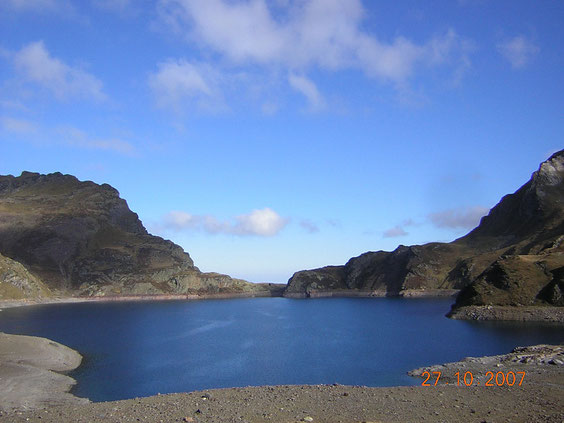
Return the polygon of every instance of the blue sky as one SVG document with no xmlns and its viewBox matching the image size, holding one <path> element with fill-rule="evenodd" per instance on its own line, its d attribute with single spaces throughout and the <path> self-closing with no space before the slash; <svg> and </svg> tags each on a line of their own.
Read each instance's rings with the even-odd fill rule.
<svg viewBox="0 0 564 423">
<path fill-rule="evenodd" d="M 24 170 L 48 173 L 57 171 L 116 187 L 149 230 L 182 245 L 202 270 L 222 272 L 252 281 L 285 282 L 296 270 L 343 263 L 360 253 L 434 241 L 450 241 L 467 233 L 502 196 L 518 189 L 550 154 L 564 147 L 564 5 L 563 1 L 477 0 L 412 1 L 308 0 L 2 0 L 0 8 L 0 173 L 18 175 Z"/>
</svg>

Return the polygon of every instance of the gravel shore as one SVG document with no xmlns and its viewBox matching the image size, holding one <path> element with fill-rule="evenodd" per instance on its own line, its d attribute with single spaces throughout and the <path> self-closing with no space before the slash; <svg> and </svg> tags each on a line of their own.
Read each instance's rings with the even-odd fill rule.
<svg viewBox="0 0 564 423">
<path fill-rule="evenodd" d="M 530 321 L 545 322 L 564 323 L 564 307 L 546 306 L 469 306 L 463 307 L 453 310 L 447 314 L 447 317 L 454 319 L 469 320 L 484 320 L 507 321 Z"/>
<path fill-rule="evenodd" d="M 378 388 L 335 385 L 309 386 L 273 386 L 238 388 L 165 395 L 111 402 L 89 403 L 76 398 L 63 405 L 57 400 L 35 403 L 35 409 L 22 410 L 13 407 L 18 398 L 28 408 L 29 384 L 12 399 L 10 410 L 0 412 L 0 422 L 89 422 L 253 422 L 476 422 L 563 422 L 564 415 L 564 346 L 538 346 L 533 348 L 517 349 L 513 353 L 494 357 L 471 358 L 458 362 L 414 370 L 411 375 L 426 377 L 425 370 L 432 374 L 425 386 Z M 487 372 L 503 373 L 503 384 L 500 378 L 490 386 L 485 386 L 488 379 Z M 23 344 L 31 357 L 44 355 L 44 350 L 28 350 L 29 345 Z M 51 344 L 47 339 L 33 338 L 32 343 Z M 0 392 L 0 404 L 6 406 L 5 392 L 3 388 Z M 39 390 L 47 394 L 54 392 L 47 386 L 39 385 Z M 6 379 L 5 367 L 0 365 L 0 381 Z M 467 377 L 456 383 L 456 372 Z M 514 382 L 509 373 L 514 372 L 518 377 Z M 51 345 L 51 350 L 58 351 L 60 347 Z M 465 386 L 470 380 L 469 372 L 472 376 L 471 386 Z M 442 374 L 437 381 L 436 374 L 439 370 Z M 522 379 L 519 372 L 525 372 Z"/>
<path fill-rule="evenodd" d="M 8 411 L 43 408 L 47 406 L 85 404 L 88 400 L 78 398 L 68 393 L 72 386 L 77 382 L 73 379 L 60 373 L 72 370 L 80 365 L 82 358 L 77 352 L 65 346 L 50 340 L 43 338 L 0 333 L 0 411 Z"/>
<path fill-rule="evenodd" d="M 129 295 L 107 296 L 75 297 L 50 297 L 29 299 L 7 300 L 0 300 L 0 310 L 9 308 L 38 305 L 51 304 L 81 303 L 88 302 L 139 302 L 144 301 L 148 302 L 153 301 L 177 301 L 196 300 L 217 299 L 250 298 L 280 296 L 282 295 L 273 295 L 272 292 L 261 291 L 255 292 L 242 292 L 222 293 L 200 294 L 174 294 L 166 295 L 162 294 L 150 295 Z"/>
</svg>

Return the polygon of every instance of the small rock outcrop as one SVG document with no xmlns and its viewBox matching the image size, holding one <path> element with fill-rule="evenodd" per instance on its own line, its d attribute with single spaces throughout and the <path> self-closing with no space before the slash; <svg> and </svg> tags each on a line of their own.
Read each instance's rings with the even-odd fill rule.
<svg viewBox="0 0 564 423">
<path fill-rule="evenodd" d="M 0 176 L 0 253 L 7 257 L 20 263 L 35 277 L 41 279 L 50 290 L 62 295 L 104 296 L 109 295 L 248 293 L 269 293 L 272 287 L 266 284 L 253 284 L 216 273 L 202 273 L 194 264 L 188 253 L 172 242 L 148 233 L 136 214 L 130 210 L 125 200 L 120 197 L 118 191 L 109 185 L 80 181 L 74 176 L 57 173 L 42 175 L 37 173 L 23 172 L 20 177 Z"/>
<path fill-rule="evenodd" d="M 402 295 L 408 292 L 439 292 L 443 290 L 461 289 L 454 308 L 488 305 L 510 306 L 564 305 L 564 150 L 555 154 L 542 164 L 527 183 L 514 193 L 506 196 L 481 221 L 478 227 L 465 236 L 450 243 L 435 243 L 411 246 L 400 246 L 392 252 L 379 251 L 366 253 L 351 259 L 344 265 L 297 272 L 289 280 L 285 295 L 305 297 L 338 289 L 352 290 L 369 294 L 377 292 L 387 295 Z"/>
<path fill-rule="evenodd" d="M 457 299 L 456 306 L 492 305 L 513 306 L 530 306 L 544 303 L 556 306 L 564 305 L 562 297 L 562 290 L 563 285 L 562 273 L 564 258 L 561 253 L 556 254 L 529 255 L 513 255 L 500 257 L 484 270 L 469 286 L 462 290 Z"/>
<path fill-rule="evenodd" d="M 21 264 L 0 254 L 0 300 L 38 299 L 51 297 L 52 294 L 50 290 L 40 279 L 33 275 Z"/>
</svg>

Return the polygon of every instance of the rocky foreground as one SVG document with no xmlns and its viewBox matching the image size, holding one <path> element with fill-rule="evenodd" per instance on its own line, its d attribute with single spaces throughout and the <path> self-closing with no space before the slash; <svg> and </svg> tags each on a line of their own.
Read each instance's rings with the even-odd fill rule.
<svg viewBox="0 0 564 423">
<path fill-rule="evenodd" d="M 563 422 L 564 415 L 564 346 L 541 346 L 516 348 L 512 353 L 498 356 L 466 359 L 460 362 L 419 369 L 412 372 L 412 376 L 421 377 L 425 371 L 442 373 L 435 387 L 435 376 L 424 386 L 377 388 L 336 385 L 302 386 L 273 386 L 236 388 L 156 396 L 115 402 L 89 403 L 84 400 L 72 398 L 61 406 L 60 390 L 46 387 L 34 376 L 33 383 L 39 384 L 44 396 L 53 395 L 52 400 L 32 403 L 28 400 L 40 390 L 19 384 L 7 389 L 11 376 L 4 363 L 0 361 L 0 381 L 4 384 L 0 390 L 0 422 L 50 422 L 54 423 L 75 422 L 93 423 L 98 422 L 257 422 L 459 422 Z M 44 361 L 44 356 L 59 351 L 64 358 L 69 352 L 58 344 L 39 338 L 16 336 L 17 344 L 35 356 L 35 366 Z M 487 372 L 502 373 L 511 382 L 496 383 L 494 378 L 493 386 L 486 386 Z M 461 374 L 472 373 L 473 380 L 468 387 L 463 381 L 456 383 L 456 371 Z M 0 341 L 1 345 L 14 336 L 2 335 Z M 514 383 L 509 376 L 511 371 L 518 375 Z M 48 348 L 35 348 L 33 344 L 43 346 Z M 5 355 L 0 354 L 0 360 L 5 360 Z M 21 344 L 24 337 L 28 345 Z M 519 372 L 525 372 L 522 380 Z"/>
<path fill-rule="evenodd" d="M 59 343 L 43 338 L 29 336 L 11 335 L 0 332 L 0 410 L 7 411 L 43 408 L 48 406 L 68 404 L 76 405 L 88 402 L 88 400 L 75 397 L 68 392 L 76 382 L 71 378 L 60 373 L 76 369 L 83 359 L 79 353 Z"/>
</svg>

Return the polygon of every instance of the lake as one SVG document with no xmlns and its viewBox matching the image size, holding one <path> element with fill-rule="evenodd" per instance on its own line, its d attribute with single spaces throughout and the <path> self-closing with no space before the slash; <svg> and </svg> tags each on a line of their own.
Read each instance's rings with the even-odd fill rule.
<svg viewBox="0 0 564 423">
<path fill-rule="evenodd" d="M 444 317 L 450 308 L 452 299 L 334 298 L 301 300 L 281 298 L 253 298 L 220 300 L 58 304 L 6 309 L 0 312 L 0 331 L 47 337 L 76 349 L 84 356 L 83 364 L 70 374 L 78 382 L 72 393 L 98 401 L 113 400 L 167 393 L 237 386 L 291 384 L 342 384 L 376 386 L 417 385 L 421 381 L 405 375 L 407 371 L 421 366 L 459 360 L 463 357 L 506 353 L 516 346 L 563 342 L 563 327 L 554 324 L 456 321 Z"/>
</svg>

